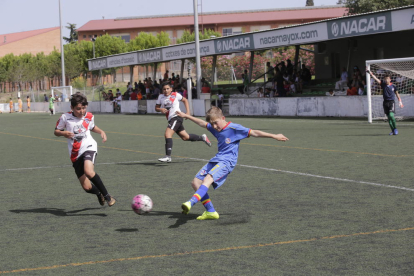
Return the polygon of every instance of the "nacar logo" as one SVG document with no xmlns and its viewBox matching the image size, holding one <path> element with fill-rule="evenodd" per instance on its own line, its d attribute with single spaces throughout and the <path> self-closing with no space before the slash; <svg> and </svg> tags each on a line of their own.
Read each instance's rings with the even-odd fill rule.
<svg viewBox="0 0 414 276">
<path fill-rule="evenodd" d="M 139 62 L 141 62 L 156 61 L 161 59 L 161 51 L 151 51 L 149 52 L 139 53 L 138 58 L 139 56 Z"/>
<path fill-rule="evenodd" d="M 252 40 L 250 36 L 245 36 L 243 37 L 237 37 L 228 39 L 220 40 L 216 42 L 216 48 L 218 52 L 226 52 L 236 50 L 251 49 L 253 46 Z"/>
<path fill-rule="evenodd" d="M 92 61 L 92 69 L 106 68 L 107 65 L 106 60 L 107 59 L 104 59 L 100 60 Z"/>
<path fill-rule="evenodd" d="M 380 15 L 382 16 L 370 17 L 364 17 L 352 20 L 345 20 L 337 22 L 332 23 L 330 28 L 332 36 L 336 37 L 340 37 L 344 36 L 364 34 L 385 31 L 391 31 L 391 21 L 387 15 Z"/>
</svg>

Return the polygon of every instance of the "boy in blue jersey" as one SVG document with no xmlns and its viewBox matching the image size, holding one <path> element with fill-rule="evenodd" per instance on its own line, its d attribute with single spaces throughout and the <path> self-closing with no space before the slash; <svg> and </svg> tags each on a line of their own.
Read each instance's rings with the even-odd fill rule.
<svg viewBox="0 0 414 276">
<path fill-rule="evenodd" d="M 404 108 L 402 102 L 396 87 L 395 85 L 391 83 L 391 79 L 389 75 L 385 75 L 384 80 L 379 80 L 371 71 L 367 71 L 373 78 L 377 83 L 379 83 L 383 91 L 383 106 L 384 112 L 388 118 L 388 122 L 392 131 L 389 135 L 398 135 L 398 131 L 396 127 L 396 121 L 394 116 L 395 112 L 395 95 L 399 102 L 399 107 Z"/>
<path fill-rule="evenodd" d="M 216 189 L 221 186 L 237 164 L 238 155 L 240 140 L 247 138 L 251 136 L 256 137 L 263 137 L 272 138 L 279 141 L 285 141 L 289 140 L 283 134 L 272 134 L 257 130 L 250 129 L 234 123 L 226 121 L 221 110 L 217 107 L 213 107 L 206 113 L 206 121 L 193 117 L 185 113 L 178 111 L 176 112 L 178 116 L 188 119 L 200 126 L 208 129 L 218 140 L 218 152 L 196 175 L 192 182 L 192 188 L 196 191 L 190 200 L 182 204 L 182 214 L 188 214 L 193 205 L 201 201 L 206 210 L 201 216 L 197 217 L 197 220 L 219 219 L 219 215 L 215 210 L 207 192 L 211 185 Z"/>
</svg>

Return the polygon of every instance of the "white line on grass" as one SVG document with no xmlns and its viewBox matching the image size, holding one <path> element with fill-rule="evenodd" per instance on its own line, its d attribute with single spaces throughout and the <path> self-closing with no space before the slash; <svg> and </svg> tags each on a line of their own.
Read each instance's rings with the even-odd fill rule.
<svg viewBox="0 0 414 276">
<path fill-rule="evenodd" d="M 371 182 L 354 180 L 342 178 L 333 177 L 317 175 L 306 173 L 296 172 L 277 169 L 260 167 L 247 165 L 238 164 L 237 166 L 256 169 L 285 173 L 296 175 L 311 177 L 326 179 L 338 181 L 348 182 L 368 185 L 396 189 L 414 192 L 414 189 L 410 188 L 403 187 L 390 185 Z M 29 170 L 43 169 L 58 168 L 71 167 L 71 165 L 63 165 L 59 166 L 39 167 L 24 168 L 6 169 L 0 170 L 0 172 L 12 171 Z M 154 158 L 150 160 L 134 161 L 114 162 L 102 163 L 98 163 L 95 165 L 105 165 L 126 164 L 137 163 L 150 162 L 154 162 Z M 187 159 L 206 162 L 210 160 L 195 158 L 186 158 L 180 157 L 182 158 L 174 158 L 177 159 Z"/>
<path fill-rule="evenodd" d="M 398 189 L 403 190 L 410 191 L 414 192 L 414 189 L 403 187 L 377 183 L 362 181 L 348 179 L 317 175 L 306 173 L 297 172 L 281 170 L 277 169 L 267 168 L 254 166 L 237 164 L 237 166 L 256 169 L 271 171 L 285 173 L 304 176 L 319 178 L 332 180 L 348 182 L 363 184 L 382 187 Z M 193 158 L 187 158 L 190 159 L 204 161 L 209 161 L 209 160 Z"/>
</svg>

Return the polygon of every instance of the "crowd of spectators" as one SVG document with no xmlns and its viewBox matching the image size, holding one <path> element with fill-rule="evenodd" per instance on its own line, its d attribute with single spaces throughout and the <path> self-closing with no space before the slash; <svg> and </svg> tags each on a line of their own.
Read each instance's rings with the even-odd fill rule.
<svg viewBox="0 0 414 276">
<path fill-rule="evenodd" d="M 270 62 L 267 62 L 267 74 L 268 80 L 265 91 L 258 92 L 260 95 L 263 94 L 263 97 L 284 97 L 290 94 L 302 93 L 303 87 L 309 85 L 311 81 L 312 76 L 310 70 L 303 64 L 299 71 L 296 70 L 290 59 L 288 59 L 285 64 L 285 61 L 278 63 L 273 67 Z M 268 83 L 272 83 L 269 87 Z"/>
</svg>

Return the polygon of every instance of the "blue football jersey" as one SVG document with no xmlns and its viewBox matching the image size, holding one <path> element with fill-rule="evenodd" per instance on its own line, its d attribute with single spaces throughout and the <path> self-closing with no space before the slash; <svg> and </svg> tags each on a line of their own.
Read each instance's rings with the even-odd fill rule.
<svg viewBox="0 0 414 276">
<path fill-rule="evenodd" d="M 213 128 L 209 122 L 207 125 L 207 129 L 217 138 L 218 142 L 218 152 L 209 162 L 223 162 L 228 163 L 233 168 L 237 163 L 239 147 L 240 140 L 244 139 L 249 137 L 251 129 L 241 126 L 243 125 L 235 124 L 230 122 L 220 131 L 218 131 Z"/>
<path fill-rule="evenodd" d="M 395 100 L 395 91 L 397 91 L 396 87 L 395 85 L 391 83 L 388 86 L 385 82 L 381 81 L 381 87 L 383 90 L 383 99 L 386 100 Z"/>
</svg>

